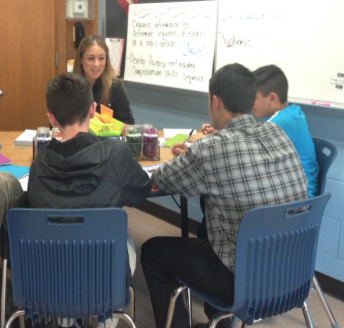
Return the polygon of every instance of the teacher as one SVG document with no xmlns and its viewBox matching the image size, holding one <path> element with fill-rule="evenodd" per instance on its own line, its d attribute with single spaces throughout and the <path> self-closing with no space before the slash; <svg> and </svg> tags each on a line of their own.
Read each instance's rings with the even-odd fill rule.
<svg viewBox="0 0 344 328">
<path fill-rule="evenodd" d="M 104 39 L 98 35 L 90 35 L 82 40 L 78 47 L 74 65 L 73 72 L 84 76 L 91 83 L 94 100 L 97 104 L 96 111 L 100 114 L 100 103 L 112 109 L 114 118 L 126 124 L 134 124 L 133 114 L 130 108 L 126 93 L 123 85 L 116 76 L 110 61 L 109 55 L 109 51 Z"/>
</svg>

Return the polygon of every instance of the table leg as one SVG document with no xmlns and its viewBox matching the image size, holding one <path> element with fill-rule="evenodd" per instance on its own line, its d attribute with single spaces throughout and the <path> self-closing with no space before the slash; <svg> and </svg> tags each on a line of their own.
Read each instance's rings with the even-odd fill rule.
<svg viewBox="0 0 344 328">
<path fill-rule="evenodd" d="M 188 218 L 188 202 L 186 198 L 181 196 L 180 197 L 181 218 L 181 227 L 182 237 L 188 238 L 189 237 Z"/>
</svg>

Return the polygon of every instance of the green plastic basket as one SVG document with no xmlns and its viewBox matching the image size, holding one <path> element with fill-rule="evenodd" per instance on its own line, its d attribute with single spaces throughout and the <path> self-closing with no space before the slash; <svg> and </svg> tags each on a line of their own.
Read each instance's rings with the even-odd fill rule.
<svg viewBox="0 0 344 328">
<path fill-rule="evenodd" d="M 91 119 L 90 121 L 89 132 L 97 136 L 106 137 L 116 136 L 120 136 L 122 131 L 123 123 L 118 121 L 114 119 L 113 120 L 114 123 L 105 124 L 97 121 L 95 119 Z"/>
</svg>

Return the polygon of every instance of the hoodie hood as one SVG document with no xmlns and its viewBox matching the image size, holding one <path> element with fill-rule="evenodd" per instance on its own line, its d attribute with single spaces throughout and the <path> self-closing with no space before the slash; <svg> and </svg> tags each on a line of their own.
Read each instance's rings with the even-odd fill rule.
<svg viewBox="0 0 344 328">
<path fill-rule="evenodd" d="M 105 145 L 109 140 L 103 140 L 87 133 L 79 133 L 77 136 L 64 142 L 60 142 L 54 139 L 51 142 L 47 147 L 38 154 L 37 161 L 39 161 L 40 172 L 37 172 L 37 177 L 43 186 L 51 193 L 59 196 L 68 197 L 87 195 L 93 192 L 99 185 L 104 178 L 107 171 L 104 167 L 108 165 L 109 158 L 108 149 Z"/>
</svg>

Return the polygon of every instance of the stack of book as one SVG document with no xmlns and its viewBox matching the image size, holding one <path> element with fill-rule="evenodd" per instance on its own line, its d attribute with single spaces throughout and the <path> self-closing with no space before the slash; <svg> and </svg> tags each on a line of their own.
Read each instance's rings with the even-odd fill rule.
<svg viewBox="0 0 344 328">
<path fill-rule="evenodd" d="M 36 130 L 32 130 L 26 129 L 19 137 L 14 140 L 14 146 L 25 147 L 32 147 L 33 145 L 33 139 L 36 135 Z"/>
</svg>

